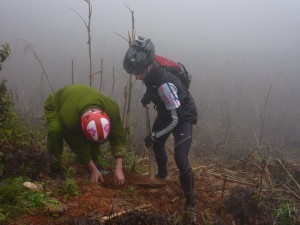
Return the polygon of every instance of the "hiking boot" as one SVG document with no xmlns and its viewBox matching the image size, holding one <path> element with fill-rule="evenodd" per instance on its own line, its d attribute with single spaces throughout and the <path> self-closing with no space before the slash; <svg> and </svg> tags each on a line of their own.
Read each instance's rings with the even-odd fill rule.
<svg viewBox="0 0 300 225">
<path fill-rule="evenodd" d="M 167 173 L 163 173 L 157 172 L 157 175 L 156 173 L 155 178 L 163 180 L 164 179 L 166 179 L 167 175 Z"/>
<path fill-rule="evenodd" d="M 51 178 L 54 179 L 58 179 L 63 180 L 65 177 L 63 169 L 60 167 L 61 168 L 52 169 L 51 172 Z"/>
<path fill-rule="evenodd" d="M 188 221 L 185 221 L 189 223 L 187 224 L 196 224 L 197 220 L 196 215 L 196 211 L 195 207 L 189 207 L 187 206 L 184 211 L 185 219 Z"/>
</svg>

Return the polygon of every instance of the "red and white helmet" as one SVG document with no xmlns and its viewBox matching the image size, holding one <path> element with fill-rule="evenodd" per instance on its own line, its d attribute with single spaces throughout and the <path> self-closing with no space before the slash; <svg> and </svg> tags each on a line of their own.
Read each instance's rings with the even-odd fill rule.
<svg viewBox="0 0 300 225">
<path fill-rule="evenodd" d="M 81 120 L 81 127 L 86 137 L 93 142 L 99 144 L 105 142 L 110 132 L 110 121 L 108 116 L 102 111 L 98 109 L 89 109 L 82 115 Z"/>
</svg>

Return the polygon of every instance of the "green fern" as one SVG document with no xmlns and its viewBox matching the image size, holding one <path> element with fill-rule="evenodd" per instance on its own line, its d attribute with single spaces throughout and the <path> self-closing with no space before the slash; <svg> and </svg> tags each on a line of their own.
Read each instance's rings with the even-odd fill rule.
<svg viewBox="0 0 300 225">
<path fill-rule="evenodd" d="M 61 193 L 67 198 L 68 198 L 78 195 L 79 193 L 78 187 L 75 181 L 71 178 L 66 178 L 66 179 L 63 183 L 61 189 Z"/>
</svg>

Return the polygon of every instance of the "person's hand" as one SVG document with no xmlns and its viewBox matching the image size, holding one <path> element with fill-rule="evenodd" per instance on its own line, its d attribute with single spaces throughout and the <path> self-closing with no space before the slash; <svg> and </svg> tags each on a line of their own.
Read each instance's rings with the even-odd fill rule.
<svg viewBox="0 0 300 225">
<path fill-rule="evenodd" d="M 141 102 L 144 108 L 145 106 L 145 108 L 148 107 L 149 107 L 151 100 L 149 95 L 145 94 L 144 93 L 143 99 L 142 97 Z"/>
<path fill-rule="evenodd" d="M 119 185 L 119 186 L 124 184 L 125 180 L 125 177 L 122 169 L 120 169 L 116 168 L 114 172 L 115 184 L 115 185 Z"/>
<path fill-rule="evenodd" d="M 92 160 L 91 160 L 88 165 L 90 172 L 91 172 L 91 176 L 90 181 L 94 183 L 99 183 L 99 181 L 104 182 L 104 181 L 103 177 L 101 173 L 96 166 Z"/>
<path fill-rule="evenodd" d="M 125 177 L 123 171 L 123 158 L 121 157 L 116 157 L 115 160 L 115 166 L 114 175 L 115 181 L 115 185 L 123 185 L 125 181 Z"/>
<path fill-rule="evenodd" d="M 103 177 L 101 173 L 98 169 L 95 171 L 91 172 L 91 176 L 90 181 L 94 183 L 99 183 L 99 181 L 104 182 L 104 181 Z"/>
<path fill-rule="evenodd" d="M 156 140 L 154 136 L 155 135 L 150 134 L 146 136 L 144 140 L 145 146 L 148 148 L 152 146 Z"/>
</svg>

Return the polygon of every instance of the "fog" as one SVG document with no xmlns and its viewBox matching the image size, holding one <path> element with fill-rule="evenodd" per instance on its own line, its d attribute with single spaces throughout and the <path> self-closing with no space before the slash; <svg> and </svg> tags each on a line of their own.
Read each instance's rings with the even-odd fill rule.
<svg viewBox="0 0 300 225">
<path fill-rule="evenodd" d="M 116 87 L 112 96 L 122 107 L 123 99 L 123 89 L 127 76 L 122 67 L 123 57 L 129 45 L 121 36 L 126 37 L 131 30 L 131 13 L 126 6 L 134 11 L 136 34 L 151 38 L 156 48 L 156 53 L 184 63 L 193 76 L 191 91 L 195 98 L 200 115 L 199 122 L 195 128 L 195 142 L 201 151 L 217 151 L 219 147 L 242 140 L 257 143 L 263 129 L 262 139 L 265 144 L 280 146 L 286 148 L 300 148 L 300 127 L 299 123 L 300 113 L 299 87 L 300 83 L 300 2 L 296 0 L 251 0 L 246 1 L 232 0 L 223 1 L 213 0 L 166 0 L 162 1 L 132 0 L 116 1 L 91 0 L 93 8 L 91 22 L 93 72 L 99 71 L 101 58 L 104 60 L 104 93 L 110 94 L 113 67 L 116 75 Z M 41 110 L 43 102 L 51 90 L 39 65 L 32 52 L 26 50 L 24 40 L 32 46 L 40 59 L 52 85 L 55 90 L 71 83 L 71 62 L 74 61 L 74 75 L 75 83 L 89 83 L 88 40 L 86 28 L 82 20 L 74 11 L 78 13 L 84 20 L 88 20 L 88 4 L 83 0 L 0 0 L 0 44 L 9 43 L 12 49 L 11 57 L 5 63 L 0 75 L 0 79 L 7 79 L 9 88 L 18 95 L 18 103 L 29 108 L 37 108 Z M 145 89 L 141 83 L 136 82 L 134 86 L 134 103 L 135 113 L 144 113 L 139 101 Z M 99 85 L 99 77 L 95 77 L 93 85 L 96 89 Z"/>
</svg>

